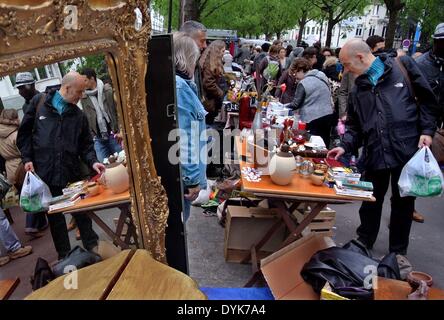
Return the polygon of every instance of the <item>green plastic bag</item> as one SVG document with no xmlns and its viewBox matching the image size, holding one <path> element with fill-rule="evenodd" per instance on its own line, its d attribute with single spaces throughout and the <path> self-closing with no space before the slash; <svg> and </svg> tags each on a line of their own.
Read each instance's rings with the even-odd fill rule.
<svg viewBox="0 0 444 320">
<path fill-rule="evenodd" d="M 268 64 L 266 68 L 264 69 L 263 74 L 264 77 L 267 81 L 276 80 L 279 70 L 279 63 L 278 61 L 270 60 L 267 56 L 268 62 Z"/>
<path fill-rule="evenodd" d="M 443 175 L 438 164 L 431 151 L 428 147 L 421 148 L 403 168 L 398 184 L 401 197 L 413 196 L 416 197 L 432 197 L 439 196 L 443 193 L 444 183 Z"/>
</svg>

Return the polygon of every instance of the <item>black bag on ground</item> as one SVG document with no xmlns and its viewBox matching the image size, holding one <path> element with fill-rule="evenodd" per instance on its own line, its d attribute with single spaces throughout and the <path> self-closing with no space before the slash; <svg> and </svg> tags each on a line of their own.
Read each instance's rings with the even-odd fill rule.
<svg viewBox="0 0 444 320">
<path fill-rule="evenodd" d="M 35 268 L 34 273 L 31 277 L 30 281 L 31 281 L 32 290 L 34 291 L 43 287 L 46 285 L 55 278 L 55 277 L 47 261 L 39 257 L 37 260 Z"/>
<path fill-rule="evenodd" d="M 80 246 L 76 246 L 68 253 L 66 257 L 53 266 L 53 272 L 56 278 L 65 274 L 65 267 L 70 266 L 74 266 L 78 270 L 85 267 L 96 263 L 101 261 L 103 259 L 99 255 L 92 252 L 86 250 Z"/>
<path fill-rule="evenodd" d="M 342 248 L 338 247 L 334 247 L 319 251 L 313 256 L 309 262 L 305 264 L 301 272 L 302 276 L 307 283 L 311 284 L 316 293 L 320 293 L 326 282 L 328 281 L 334 292 L 347 298 L 354 299 L 368 300 L 373 298 L 373 290 L 365 288 L 364 283 L 365 279 L 371 274 L 370 271 L 371 266 L 376 267 L 378 276 L 399 280 L 401 278 L 395 252 L 390 254 L 379 261 L 370 257 L 369 252 L 356 241 L 351 241 Z"/>
</svg>

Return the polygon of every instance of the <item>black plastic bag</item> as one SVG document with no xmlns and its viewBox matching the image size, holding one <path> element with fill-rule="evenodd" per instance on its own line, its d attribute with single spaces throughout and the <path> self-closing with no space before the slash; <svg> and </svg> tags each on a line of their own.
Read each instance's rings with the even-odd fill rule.
<svg viewBox="0 0 444 320">
<path fill-rule="evenodd" d="M 47 261 L 39 257 L 37 260 L 35 268 L 34 273 L 31 277 L 30 281 L 31 281 L 32 290 L 34 291 L 43 287 L 46 285 L 55 278 L 55 277 Z"/>
<path fill-rule="evenodd" d="M 338 247 L 334 247 L 319 251 L 304 266 L 301 272 L 302 276 L 307 283 L 311 284 L 316 293 L 320 293 L 326 282 L 328 282 L 335 293 L 350 299 L 361 299 L 365 300 L 373 298 L 373 290 L 365 288 L 365 281 L 372 275 L 371 270 L 375 270 L 373 275 L 378 275 L 382 277 L 400 280 L 400 272 L 396 257 L 396 254 L 392 253 L 384 257 L 381 261 L 371 258 L 367 249 L 361 246 L 359 242 L 351 241 L 342 248 Z"/>
<path fill-rule="evenodd" d="M 65 258 L 53 266 L 53 272 L 56 278 L 65 274 L 65 268 L 68 266 L 74 266 L 78 270 L 85 267 L 96 263 L 101 261 L 102 259 L 98 254 L 88 251 L 83 248 L 79 246 L 76 246 L 69 252 Z"/>
</svg>

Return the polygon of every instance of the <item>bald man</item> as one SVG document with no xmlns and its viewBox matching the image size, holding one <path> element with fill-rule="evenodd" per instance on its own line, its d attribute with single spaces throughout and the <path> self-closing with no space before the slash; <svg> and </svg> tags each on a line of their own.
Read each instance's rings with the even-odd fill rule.
<svg viewBox="0 0 444 320">
<path fill-rule="evenodd" d="M 407 251 L 415 199 L 411 197 L 401 198 L 398 189 L 398 181 L 403 167 L 420 148 L 431 145 L 436 126 L 437 109 L 435 97 L 431 88 L 416 64 L 410 57 L 406 56 L 397 59 L 383 54 L 375 58 L 366 43 L 357 38 L 346 43 L 340 53 L 340 59 L 346 72 L 350 72 L 357 77 L 349 101 L 345 136 L 340 146 L 330 151 L 328 157 L 338 158 L 346 152 L 350 152 L 356 148 L 363 147 L 365 172 L 363 179 L 373 183 L 376 202 L 363 202 L 360 211 L 361 224 L 357 230 L 358 238 L 369 249 L 373 247 L 378 235 L 384 198 L 390 183 L 392 190 L 389 247 L 390 252 L 405 255 Z"/>
<path fill-rule="evenodd" d="M 62 190 L 70 183 L 80 180 L 80 158 L 89 166 L 98 173 L 102 173 L 105 169 L 104 165 L 98 162 L 86 116 L 76 105 L 82 96 L 86 86 L 86 78 L 75 71 L 63 76 L 61 90 L 53 90 L 45 94 L 38 95 L 32 99 L 19 129 L 17 139 L 17 145 L 20 150 L 26 171 L 34 171 L 49 187 L 53 197 L 63 194 Z M 64 258 L 71 249 L 64 214 L 49 214 L 48 216 L 52 237 L 59 259 Z M 76 214 L 76 220 L 85 250 L 97 250 L 98 237 L 92 228 L 92 220 L 85 214 Z"/>
</svg>

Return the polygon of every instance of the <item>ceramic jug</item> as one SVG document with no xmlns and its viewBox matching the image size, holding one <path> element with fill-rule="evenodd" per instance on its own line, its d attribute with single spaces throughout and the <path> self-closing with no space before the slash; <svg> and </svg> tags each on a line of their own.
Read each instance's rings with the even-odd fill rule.
<svg viewBox="0 0 444 320">
<path fill-rule="evenodd" d="M 290 184 L 295 173 L 296 166 L 296 162 L 293 155 L 289 150 L 289 148 L 287 145 L 283 145 L 280 151 L 274 155 L 269 164 L 269 171 L 271 179 L 275 184 L 282 185 L 286 185 Z"/>
<path fill-rule="evenodd" d="M 124 192 L 129 189 L 129 177 L 126 166 L 119 164 L 114 166 L 107 168 L 102 176 L 102 181 L 104 185 L 108 188 L 112 190 L 112 192 L 116 194 Z"/>
</svg>

